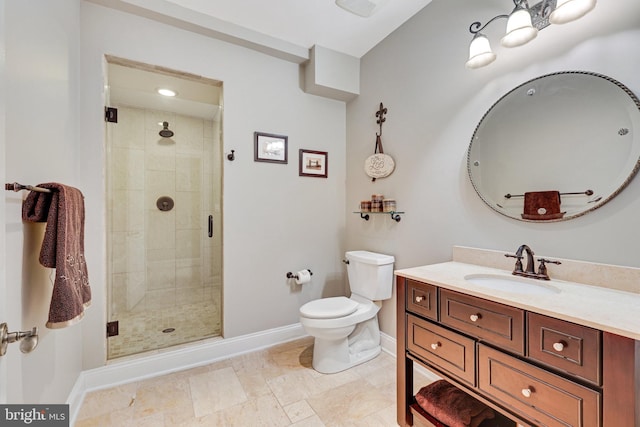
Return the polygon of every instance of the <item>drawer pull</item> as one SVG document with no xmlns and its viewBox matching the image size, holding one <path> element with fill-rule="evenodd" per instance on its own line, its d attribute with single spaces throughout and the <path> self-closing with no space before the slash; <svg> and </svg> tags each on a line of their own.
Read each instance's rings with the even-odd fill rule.
<svg viewBox="0 0 640 427">
<path fill-rule="evenodd" d="M 481 315 L 476 314 L 472 314 L 471 316 L 470 314 L 470 320 L 473 322 L 477 322 L 479 320 L 480 316 Z"/>
<path fill-rule="evenodd" d="M 566 345 L 566 343 L 562 341 L 560 341 L 553 344 L 553 348 L 558 352 L 562 352 L 564 349 Z"/>
<path fill-rule="evenodd" d="M 437 343 L 433 343 L 429 346 L 434 350 L 438 350 L 436 349 L 441 345 L 438 341 Z"/>
<path fill-rule="evenodd" d="M 529 388 L 525 388 L 524 390 L 523 388 L 521 392 L 523 396 L 527 398 L 531 397 L 532 393 L 532 390 Z"/>
<path fill-rule="evenodd" d="M 415 302 L 418 303 L 422 302 L 423 301 L 425 297 L 420 295 L 419 295 L 415 297 Z"/>
</svg>

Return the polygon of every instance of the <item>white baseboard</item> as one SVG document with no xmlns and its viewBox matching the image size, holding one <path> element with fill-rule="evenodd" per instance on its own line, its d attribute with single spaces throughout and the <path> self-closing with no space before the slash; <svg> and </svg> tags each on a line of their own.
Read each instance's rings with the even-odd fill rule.
<svg viewBox="0 0 640 427">
<path fill-rule="evenodd" d="M 381 331 L 381 344 L 382 350 L 391 355 L 396 357 L 397 349 L 397 340 L 389 335 L 388 335 Z"/>
<path fill-rule="evenodd" d="M 246 353 L 255 351 L 307 336 L 300 323 L 227 339 L 216 339 L 151 353 L 114 362 L 105 366 L 81 372 L 66 402 L 70 407 L 71 426 L 74 424 L 85 396 L 87 392 L 108 388 L 188 369 L 226 359 Z"/>
</svg>

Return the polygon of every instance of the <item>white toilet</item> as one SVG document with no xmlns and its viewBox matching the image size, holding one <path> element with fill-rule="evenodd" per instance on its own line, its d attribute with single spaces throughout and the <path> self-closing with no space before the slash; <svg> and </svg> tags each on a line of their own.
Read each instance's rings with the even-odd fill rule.
<svg viewBox="0 0 640 427">
<path fill-rule="evenodd" d="M 317 371 L 323 373 L 334 373 L 345 370 L 376 357 L 381 352 L 380 335 L 377 314 L 380 308 L 380 301 L 391 298 L 392 293 L 394 257 L 366 251 L 348 251 L 346 255 L 347 271 L 352 294 L 350 298 L 336 297 L 313 300 L 300 307 L 300 321 L 307 333 L 315 338 L 312 366 Z"/>
</svg>

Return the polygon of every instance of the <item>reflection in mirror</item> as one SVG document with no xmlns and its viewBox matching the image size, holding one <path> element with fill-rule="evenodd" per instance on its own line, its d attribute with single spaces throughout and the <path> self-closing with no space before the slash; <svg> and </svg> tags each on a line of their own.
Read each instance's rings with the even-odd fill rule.
<svg viewBox="0 0 640 427">
<path fill-rule="evenodd" d="M 499 99 L 484 116 L 476 128 L 468 150 L 467 166 L 471 181 L 478 195 L 494 210 L 509 217 L 525 221 L 560 221 L 580 216 L 603 205 L 617 195 L 635 175 L 640 165 L 640 101 L 627 87 L 612 78 L 589 72 L 572 71 L 545 75 L 522 84 Z"/>
</svg>

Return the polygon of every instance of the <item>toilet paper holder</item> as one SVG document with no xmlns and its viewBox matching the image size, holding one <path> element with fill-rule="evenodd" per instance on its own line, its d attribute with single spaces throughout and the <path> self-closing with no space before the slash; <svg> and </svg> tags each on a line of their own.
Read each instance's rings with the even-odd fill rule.
<svg viewBox="0 0 640 427">
<path fill-rule="evenodd" d="M 299 279 L 299 277 L 298 275 L 291 272 L 287 272 L 286 275 L 287 278 L 291 279 L 291 278 L 295 279 Z M 305 269 L 310 273 L 308 274 L 313 275 L 312 271 L 309 269 Z"/>
</svg>

